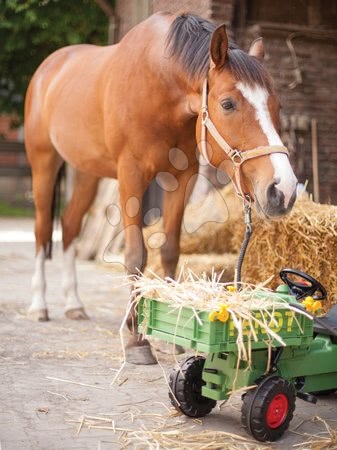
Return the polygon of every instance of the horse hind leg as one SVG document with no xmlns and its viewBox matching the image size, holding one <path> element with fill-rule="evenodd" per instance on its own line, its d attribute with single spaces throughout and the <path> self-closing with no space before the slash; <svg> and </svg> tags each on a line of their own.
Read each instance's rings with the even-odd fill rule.
<svg viewBox="0 0 337 450">
<path fill-rule="evenodd" d="M 87 211 L 95 198 L 98 182 L 98 178 L 80 172 L 76 172 L 73 193 L 71 199 L 64 212 L 62 219 L 64 263 L 63 262 L 62 284 L 63 292 L 66 300 L 65 313 L 66 317 L 70 319 L 77 320 L 89 319 L 86 313 L 82 302 L 79 296 L 77 286 L 77 280 L 75 264 L 75 258 L 76 252 L 75 245 L 75 241 L 80 231 L 83 216 Z"/>
<path fill-rule="evenodd" d="M 62 162 L 61 158 L 55 153 L 49 153 L 33 160 L 32 169 L 32 173 L 33 191 L 35 207 L 35 228 L 36 248 L 35 267 L 32 279 L 32 301 L 28 311 L 28 317 L 35 321 L 46 321 L 49 319 L 45 295 L 46 290 L 45 271 L 45 261 L 50 255 L 52 235 L 52 223 L 53 219 L 52 215 L 53 202 L 55 190 L 55 185 Z"/>
</svg>

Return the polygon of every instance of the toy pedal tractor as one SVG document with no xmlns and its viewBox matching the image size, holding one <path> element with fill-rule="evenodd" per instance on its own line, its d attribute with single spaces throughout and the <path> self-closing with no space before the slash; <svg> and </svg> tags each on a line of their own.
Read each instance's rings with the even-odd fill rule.
<svg viewBox="0 0 337 450">
<path fill-rule="evenodd" d="M 279 275 L 285 284 L 278 287 L 275 293 L 263 291 L 258 294 L 263 298 L 268 295 L 288 302 L 296 313 L 287 309 L 276 309 L 272 311 L 278 325 L 277 333 L 283 339 L 285 346 L 273 343 L 268 347 L 263 329 L 255 329 L 257 340 L 251 340 L 251 361 L 238 360 L 238 349 L 236 343 L 236 331 L 230 319 L 225 323 L 218 320 L 210 323 L 207 311 L 197 312 L 202 325 L 197 321 L 190 307 L 183 307 L 178 313 L 169 303 L 154 299 L 141 298 L 139 305 L 139 322 L 141 332 L 175 344 L 179 344 L 207 354 L 207 356 L 190 356 L 182 361 L 177 369 L 173 370 L 169 378 L 170 390 L 169 394 L 172 404 L 180 411 L 189 417 L 201 417 L 207 415 L 215 406 L 217 400 L 227 400 L 235 383 L 235 390 L 250 387 L 243 396 L 242 413 L 242 426 L 258 441 L 274 441 L 280 438 L 288 427 L 294 413 L 296 397 L 315 404 L 317 395 L 331 393 L 337 390 L 337 304 L 324 317 L 316 318 L 310 314 L 326 296 L 326 290 L 318 281 L 305 273 L 285 268 Z"/>
</svg>

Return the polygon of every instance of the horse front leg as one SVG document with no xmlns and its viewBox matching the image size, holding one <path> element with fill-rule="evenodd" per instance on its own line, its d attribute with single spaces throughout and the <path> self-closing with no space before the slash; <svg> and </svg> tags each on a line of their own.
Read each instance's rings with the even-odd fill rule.
<svg viewBox="0 0 337 450">
<path fill-rule="evenodd" d="M 125 265 L 129 276 L 135 276 L 144 270 L 147 260 L 147 251 L 145 247 L 142 231 L 143 220 L 142 209 L 143 195 L 148 184 L 141 169 L 129 162 L 126 166 L 119 169 L 120 195 L 120 200 L 123 216 L 125 239 Z M 137 319 L 137 307 L 134 303 L 135 298 L 131 295 L 129 306 L 129 313 L 127 319 L 127 325 L 131 335 L 125 349 L 126 361 L 135 364 L 149 365 L 158 363 L 152 353 L 149 342 L 138 332 Z"/>
<path fill-rule="evenodd" d="M 176 175 L 178 182 L 178 189 L 174 192 L 167 190 L 164 194 L 163 212 L 164 230 L 166 238 L 166 242 L 161 248 L 161 259 L 164 272 L 164 276 L 174 279 L 179 258 L 180 250 L 180 240 L 181 228 L 185 205 L 186 205 L 193 189 L 197 177 L 198 169 L 197 164 L 191 165 L 189 169 Z M 180 354 L 185 352 L 183 347 L 177 344 L 173 345 L 159 342 L 155 345 L 160 352 L 168 354 Z"/>
<path fill-rule="evenodd" d="M 197 178 L 198 168 L 197 162 L 183 172 L 176 174 L 179 185 L 178 189 L 175 191 L 166 191 L 164 194 L 163 213 L 164 231 L 166 238 L 166 242 L 161 248 L 161 259 L 164 272 L 164 276 L 174 279 L 176 274 L 176 270 L 179 259 L 180 249 L 180 240 L 181 228 L 185 205 L 186 205 L 191 194 Z"/>
</svg>

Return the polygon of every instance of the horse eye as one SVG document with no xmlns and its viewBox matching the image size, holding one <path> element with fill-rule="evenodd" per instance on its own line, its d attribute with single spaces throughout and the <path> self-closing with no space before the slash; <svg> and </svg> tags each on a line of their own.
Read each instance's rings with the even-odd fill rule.
<svg viewBox="0 0 337 450">
<path fill-rule="evenodd" d="M 222 108 L 227 111 L 234 110 L 235 110 L 235 104 L 233 100 L 231 99 L 227 99 L 221 102 L 221 104 Z"/>
</svg>

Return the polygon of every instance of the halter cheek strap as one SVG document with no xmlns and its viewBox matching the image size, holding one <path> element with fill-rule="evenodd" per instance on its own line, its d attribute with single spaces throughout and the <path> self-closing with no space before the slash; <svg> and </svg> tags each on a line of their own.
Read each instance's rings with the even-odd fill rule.
<svg viewBox="0 0 337 450">
<path fill-rule="evenodd" d="M 200 151 L 205 160 L 210 164 L 207 149 L 207 130 L 213 138 L 232 162 L 234 169 L 234 175 L 232 181 L 238 195 L 244 199 L 251 199 L 249 194 L 244 191 L 241 178 L 241 167 L 244 162 L 251 159 L 275 153 L 282 153 L 289 156 L 287 148 L 283 146 L 260 146 L 256 148 L 240 152 L 239 150 L 233 149 L 219 133 L 209 116 L 207 101 L 207 92 L 208 82 L 206 77 L 203 84 L 202 95 L 202 111 L 201 134 L 201 140 Z"/>
</svg>

